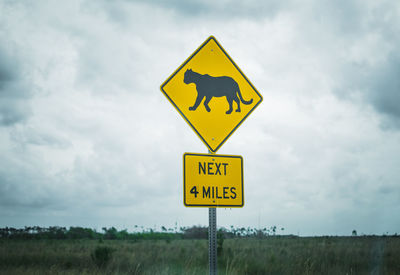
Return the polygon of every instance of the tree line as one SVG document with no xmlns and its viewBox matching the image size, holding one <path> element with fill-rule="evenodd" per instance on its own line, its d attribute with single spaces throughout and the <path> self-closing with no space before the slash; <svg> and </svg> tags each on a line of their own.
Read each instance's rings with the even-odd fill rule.
<svg viewBox="0 0 400 275">
<path fill-rule="evenodd" d="M 105 227 L 99 232 L 95 229 L 80 227 L 69 227 L 69 228 L 57 226 L 44 227 L 36 226 L 26 226 L 23 228 L 18 228 L 8 227 L 0 228 L 0 239 L 21 239 L 25 240 L 30 239 L 87 239 L 110 240 L 161 240 L 184 239 L 208 239 L 208 227 L 199 226 L 183 227 L 172 229 L 168 229 L 162 225 L 161 230 L 157 231 L 153 229 L 145 229 L 142 227 L 142 232 L 130 232 L 126 229 L 118 230 L 114 227 L 109 228 Z M 275 235 L 277 230 L 276 226 L 261 229 L 249 228 L 235 228 L 232 225 L 230 229 L 222 228 L 218 229 L 218 235 L 224 238 L 256 237 L 260 238 Z M 285 229 L 281 228 L 282 233 Z"/>
</svg>

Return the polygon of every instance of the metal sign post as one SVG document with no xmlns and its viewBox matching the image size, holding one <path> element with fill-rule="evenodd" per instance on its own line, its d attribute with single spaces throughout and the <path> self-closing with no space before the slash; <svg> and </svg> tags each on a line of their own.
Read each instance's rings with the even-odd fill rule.
<svg viewBox="0 0 400 275">
<path fill-rule="evenodd" d="M 214 36 L 210 36 L 160 87 L 161 91 L 208 148 L 209 154 L 203 154 L 185 153 L 183 158 L 184 200 L 184 205 L 188 207 L 209 207 L 209 227 L 208 231 L 209 247 L 209 266 L 211 275 L 217 274 L 217 240 L 216 207 L 243 207 L 244 203 L 243 186 L 243 160 L 242 156 L 214 155 L 233 133 L 263 100 L 261 95 L 219 43 Z"/>
<path fill-rule="evenodd" d="M 216 275 L 217 273 L 217 238 L 216 217 L 216 208 L 209 208 L 209 227 L 208 231 L 209 237 L 209 265 L 210 275 Z"/>
<path fill-rule="evenodd" d="M 209 245 L 208 249 L 209 251 L 209 270 L 210 270 L 209 274 L 212 275 L 216 275 L 217 273 L 217 229 L 216 222 L 217 224 L 216 217 L 217 215 L 216 208 L 209 208 L 209 226 L 208 233 Z M 213 154 L 209 149 L 209 154 Z"/>
</svg>

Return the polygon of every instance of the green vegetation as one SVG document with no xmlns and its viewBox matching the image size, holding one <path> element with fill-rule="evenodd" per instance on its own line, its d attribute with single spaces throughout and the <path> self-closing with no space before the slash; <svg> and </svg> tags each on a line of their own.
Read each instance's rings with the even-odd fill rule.
<svg viewBox="0 0 400 275">
<path fill-rule="evenodd" d="M 87 234 L 85 230 L 72 230 L 88 237 L 73 239 L 69 233 L 70 229 L 59 239 L 31 237 L 25 239 L 8 236 L 0 238 L 0 274 L 208 274 L 208 254 L 206 228 L 202 227 L 187 228 L 180 233 L 147 231 L 139 233 L 126 233 L 123 239 L 117 230 L 103 230 L 104 233 Z M 218 264 L 219 274 L 361 274 L 397 274 L 400 269 L 400 238 L 396 236 L 309 237 L 262 235 L 257 231 L 252 234 L 241 236 L 230 231 L 219 230 L 218 236 L 221 240 L 218 244 Z"/>
<path fill-rule="evenodd" d="M 208 232 L 207 227 L 196 226 L 190 227 L 170 228 L 168 229 L 163 226 L 161 228 L 161 232 L 158 232 L 153 229 L 145 229 L 141 226 L 141 232 L 138 231 L 129 233 L 126 229 L 119 231 L 114 227 L 109 228 L 103 227 L 101 233 L 93 229 L 80 227 L 71 227 L 68 229 L 64 227 L 53 226 L 51 227 L 44 227 L 34 226 L 20 229 L 10 227 L 0 228 L 0 239 L 20 239 L 24 240 L 33 239 L 94 239 L 117 240 L 161 240 L 184 239 L 207 239 Z M 227 238 L 248 237 L 256 237 L 260 238 L 276 235 L 276 226 L 262 229 L 249 228 L 234 228 L 232 225 L 230 229 L 222 228 L 218 230 L 219 237 Z M 136 230 L 139 227 L 135 226 Z M 284 228 L 281 229 L 283 232 Z"/>
<path fill-rule="evenodd" d="M 98 246 L 91 255 L 91 257 L 93 261 L 97 266 L 101 268 L 106 266 L 110 261 L 112 257 L 112 253 L 114 252 L 114 249 L 110 247 L 104 246 Z"/>
<path fill-rule="evenodd" d="M 36 226 L 32 227 L 26 227 L 22 229 L 18 229 L 10 227 L 0 228 L 0 239 L 14 239 L 27 240 L 34 239 L 38 240 L 40 239 L 49 240 L 51 239 L 56 240 L 71 239 L 75 240 L 80 239 L 94 239 L 117 240 L 152 240 L 177 239 L 175 238 L 181 239 L 183 234 L 178 232 L 156 232 L 151 229 L 143 230 L 140 232 L 128 233 L 126 229 L 119 231 L 115 227 L 108 228 L 104 227 L 102 228 L 103 232 L 98 232 L 95 230 L 89 228 L 75 227 L 71 227 L 68 229 L 64 227 L 52 226 L 54 227 L 41 227 Z M 186 228 L 180 228 L 185 232 Z"/>
</svg>

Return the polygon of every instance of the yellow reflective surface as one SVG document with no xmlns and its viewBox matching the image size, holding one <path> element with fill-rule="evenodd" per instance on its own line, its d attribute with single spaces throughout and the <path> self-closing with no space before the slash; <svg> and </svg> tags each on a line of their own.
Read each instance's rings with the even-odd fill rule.
<svg viewBox="0 0 400 275">
<path fill-rule="evenodd" d="M 190 207 L 241 207 L 244 205 L 243 182 L 243 160 L 241 156 L 207 154 L 185 153 L 183 157 L 184 179 L 184 205 Z"/>
<path fill-rule="evenodd" d="M 175 107 L 205 144 L 212 152 L 216 152 L 227 139 L 262 100 L 262 97 L 229 56 L 213 36 L 211 36 L 162 84 L 161 89 L 168 99 Z M 214 80 L 220 77 L 228 77 L 234 80 L 238 85 L 241 96 L 244 100 L 248 102 L 252 100 L 251 104 L 246 104 L 240 99 L 240 111 L 237 111 L 238 107 L 237 102 L 233 101 L 233 111 L 229 114 L 226 113 L 230 108 L 227 96 L 215 96 L 211 98 L 208 104 L 210 109 L 208 112 L 204 104 L 206 97 L 203 98 L 199 106 L 194 110 L 189 110 L 195 103 L 199 93 L 200 84 L 192 83 L 187 84 L 183 81 L 186 70 L 190 70 L 204 77 L 208 77 Z M 208 90 L 212 90 L 212 84 L 210 84 Z M 239 94 L 235 95 L 239 98 Z"/>
</svg>

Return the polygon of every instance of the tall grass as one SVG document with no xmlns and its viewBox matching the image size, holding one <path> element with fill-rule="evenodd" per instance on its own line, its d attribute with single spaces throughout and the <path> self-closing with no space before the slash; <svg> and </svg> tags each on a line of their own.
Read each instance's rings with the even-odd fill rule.
<svg viewBox="0 0 400 275">
<path fill-rule="evenodd" d="M 177 240 L 105 240 L 100 244 L 98 240 L 0 240 L 0 274 L 208 274 L 208 257 L 207 240 Z M 219 274 L 358 274 L 369 274 L 374 271 L 378 274 L 399 274 L 400 266 L 400 238 L 392 237 L 314 237 L 310 238 L 290 237 L 281 237 L 276 236 L 262 239 L 251 238 L 225 239 L 223 245 L 223 249 L 218 258 L 218 266 Z M 93 259 L 93 254 L 99 246 L 109 248 L 113 253 L 107 265 L 98 265 Z"/>
</svg>

